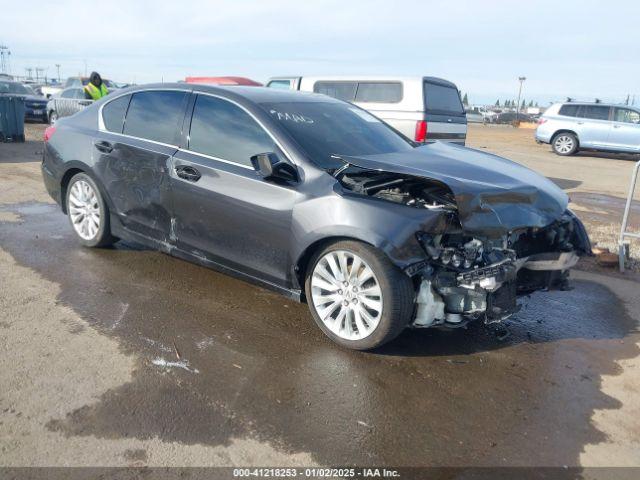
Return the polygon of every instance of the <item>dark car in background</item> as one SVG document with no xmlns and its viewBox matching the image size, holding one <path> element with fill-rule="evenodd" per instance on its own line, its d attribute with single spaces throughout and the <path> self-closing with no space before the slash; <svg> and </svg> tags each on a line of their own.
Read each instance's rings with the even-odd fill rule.
<svg viewBox="0 0 640 480">
<path fill-rule="evenodd" d="M 534 119 L 526 113 L 504 112 L 497 115 L 494 119 L 492 123 L 501 124 L 513 124 L 517 121 L 522 122 L 534 122 Z"/>
<path fill-rule="evenodd" d="M 16 95 L 24 98 L 25 106 L 25 120 L 47 122 L 47 99 L 37 94 L 29 87 L 17 82 L 2 80 L 0 78 L 0 94 L 7 94 Z"/>
<path fill-rule="evenodd" d="M 566 288 L 569 269 L 591 248 L 584 227 L 569 209 L 567 195 L 549 180 L 524 167 L 503 158 L 445 142 L 417 145 L 363 109 L 328 96 L 257 87 L 216 87 L 176 83 L 136 87 L 111 95 L 46 130 L 42 170 L 46 188 L 67 214 L 76 239 L 86 247 L 101 247 L 125 239 L 249 280 L 309 304 L 310 311 L 319 328 L 336 343 L 354 349 L 371 349 L 395 338 L 405 327 L 460 327 L 471 321 L 498 322 L 518 311 L 517 297 L 540 289 Z"/>
</svg>

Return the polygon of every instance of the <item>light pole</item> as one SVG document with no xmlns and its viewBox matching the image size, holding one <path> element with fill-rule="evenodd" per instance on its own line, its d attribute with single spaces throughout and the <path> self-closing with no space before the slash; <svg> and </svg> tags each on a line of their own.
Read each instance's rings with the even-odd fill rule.
<svg viewBox="0 0 640 480">
<path fill-rule="evenodd" d="M 518 76 L 519 83 L 520 81 L 518 97 L 516 108 L 516 122 L 518 125 L 519 121 L 520 102 L 522 87 L 523 83 L 526 79 L 527 78 L 523 76 L 519 77 Z"/>
<path fill-rule="evenodd" d="M 60 78 L 60 66 L 62 65 L 58 64 L 55 64 L 57 71 L 58 84 L 59 82 L 60 84 L 61 79 Z"/>
</svg>

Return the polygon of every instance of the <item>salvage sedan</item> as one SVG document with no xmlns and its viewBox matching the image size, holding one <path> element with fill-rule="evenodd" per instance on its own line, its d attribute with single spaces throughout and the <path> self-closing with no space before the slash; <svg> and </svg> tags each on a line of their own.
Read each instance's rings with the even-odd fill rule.
<svg viewBox="0 0 640 480">
<path fill-rule="evenodd" d="M 310 311 L 319 328 L 336 343 L 352 349 L 372 349 L 391 340 L 407 327 L 459 327 L 470 321 L 499 322 L 518 311 L 517 296 L 542 289 L 566 288 L 569 269 L 592 250 L 583 225 L 567 207 L 569 198 L 552 182 L 528 169 L 500 157 L 444 142 L 418 146 L 361 108 L 321 95 L 252 87 L 219 87 L 179 84 L 128 88 L 99 102 L 47 129 L 42 170 L 47 189 L 67 215 L 79 242 L 88 247 L 103 247 L 122 239 L 133 240 L 182 258 L 247 279 L 309 304 Z"/>
</svg>

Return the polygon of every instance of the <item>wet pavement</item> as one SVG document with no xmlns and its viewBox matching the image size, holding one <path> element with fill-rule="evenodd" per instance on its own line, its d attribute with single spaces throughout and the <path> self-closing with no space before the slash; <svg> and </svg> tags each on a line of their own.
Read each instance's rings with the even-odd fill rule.
<svg viewBox="0 0 640 480">
<path fill-rule="evenodd" d="M 104 392 L 88 404 L 48 419 L 45 428 L 66 438 L 155 439 L 187 445 L 225 446 L 237 438 L 250 438 L 269 443 L 284 454 L 309 453 L 316 463 L 334 465 L 578 465 L 587 445 L 608 441 L 608 435 L 592 422 L 595 411 L 621 409 L 622 403 L 602 390 L 602 377 L 622 374 L 619 362 L 639 356 L 637 325 L 640 309 L 623 301 L 604 276 L 577 271 L 570 292 L 540 292 L 524 300 L 522 310 L 505 324 L 510 335 L 502 340 L 480 324 L 453 331 L 427 330 L 405 332 L 399 339 L 377 351 L 367 353 L 342 350 L 320 334 L 305 306 L 241 281 L 133 244 L 121 242 L 111 249 L 85 249 L 74 240 L 67 219 L 55 205 L 29 202 L 0 206 L 0 211 L 16 213 L 20 220 L 0 223 L 0 245 L 16 262 L 60 286 L 57 303 L 69 307 L 88 323 L 68 322 L 65 335 L 80 335 L 89 327 L 116 341 L 121 351 L 136 360 L 131 380 Z M 144 450 L 127 453 L 139 460 L 147 458 Z"/>
</svg>

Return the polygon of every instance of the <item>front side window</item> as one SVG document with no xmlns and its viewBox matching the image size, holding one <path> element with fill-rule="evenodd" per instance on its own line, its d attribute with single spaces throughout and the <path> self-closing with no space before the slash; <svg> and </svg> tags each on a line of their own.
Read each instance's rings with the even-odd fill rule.
<svg viewBox="0 0 640 480">
<path fill-rule="evenodd" d="M 450 115 L 460 115 L 464 113 L 464 109 L 458 91 L 455 87 L 424 81 L 424 88 L 425 110 L 427 113 Z"/>
<path fill-rule="evenodd" d="M 617 122 L 629 123 L 636 124 L 640 124 L 640 114 L 638 111 L 629 109 L 621 108 L 615 108 L 614 119 Z"/>
<path fill-rule="evenodd" d="M 290 89 L 292 83 L 288 80 L 273 80 L 269 82 L 267 86 L 271 88 L 284 89 Z"/>
<path fill-rule="evenodd" d="M 355 98 L 358 84 L 355 82 L 348 82 L 342 81 L 338 82 L 324 81 L 314 83 L 314 92 L 327 95 L 337 99 L 349 102 L 353 102 Z"/>
<path fill-rule="evenodd" d="M 274 152 L 276 148 L 274 141 L 258 123 L 246 112 L 241 108 L 223 99 L 206 95 L 198 95 L 193 112 L 189 137 L 189 150 L 247 166 L 251 166 L 251 157 L 260 153 Z"/>
<path fill-rule="evenodd" d="M 177 138 L 180 125 L 183 119 L 185 105 L 189 93 L 181 91 L 144 91 L 133 94 L 126 116 L 124 130 L 124 134 L 172 145 L 179 143 Z"/>
<path fill-rule="evenodd" d="M 591 105 L 584 105 L 581 110 L 581 116 L 584 118 L 594 119 L 601 120 L 609 120 L 609 112 L 610 108 L 605 106 Z"/>
<path fill-rule="evenodd" d="M 282 103 L 266 103 L 261 105 L 298 144 L 315 164 L 324 169 L 335 169 L 344 165 L 344 161 L 335 157 L 347 156 L 372 155 L 413 150 L 411 143 L 381 121 L 364 110 L 348 104 L 336 102 L 286 102 Z"/>
<path fill-rule="evenodd" d="M 132 95 L 125 95 L 107 103 L 102 110 L 102 115 L 105 128 L 109 131 L 122 134 L 125 115 Z"/>
<path fill-rule="evenodd" d="M 358 85 L 355 100 L 357 102 L 382 103 L 399 103 L 402 99 L 402 83 L 382 82 L 360 82 Z"/>
</svg>

